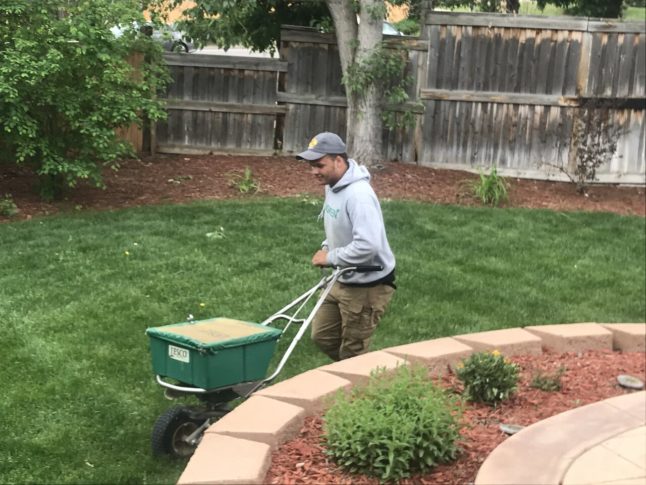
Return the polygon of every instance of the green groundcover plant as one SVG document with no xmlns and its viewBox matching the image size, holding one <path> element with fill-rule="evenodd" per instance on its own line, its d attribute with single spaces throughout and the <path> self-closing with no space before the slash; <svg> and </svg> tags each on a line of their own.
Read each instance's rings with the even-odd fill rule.
<svg viewBox="0 0 646 485">
<path fill-rule="evenodd" d="M 357 388 L 349 395 L 342 393 L 338 395 L 335 403 L 326 415 L 324 427 L 324 437 L 328 453 L 337 464 L 351 473 L 361 473 L 377 477 L 384 481 L 399 480 L 417 472 L 424 473 L 438 464 L 449 462 L 455 458 L 458 450 L 456 442 L 459 436 L 459 403 L 431 381 L 425 368 L 401 366 L 390 377 L 383 370 L 373 374 L 367 386 Z"/>
<path fill-rule="evenodd" d="M 506 399 L 515 392 L 519 376 L 518 366 L 505 357 L 499 351 L 495 350 L 491 352 L 481 352 L 473 354 L 459 364 L 457 368 L 457 375 L 464 385 L 464 394 L 467 399 L 474 402 L 482 402 L 492 405 Z"/>
</svg>

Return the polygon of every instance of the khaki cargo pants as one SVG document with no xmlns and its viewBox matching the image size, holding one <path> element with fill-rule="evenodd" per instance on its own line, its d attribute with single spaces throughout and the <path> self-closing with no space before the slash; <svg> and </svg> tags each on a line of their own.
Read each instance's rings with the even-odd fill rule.
<svg viewBox="0 0 646 485">
<path fill-rule="evenodd" d="M 313 340 L 322 351 L 335 361 L 341 360 L 362 354 L 368 351 L 372 336 L 395 290 L 390 285 L 379 285 L 372 287 L 355 287 L 336 282 L 317 313 L 313 319 L 311 333 Z"/>
</svg>

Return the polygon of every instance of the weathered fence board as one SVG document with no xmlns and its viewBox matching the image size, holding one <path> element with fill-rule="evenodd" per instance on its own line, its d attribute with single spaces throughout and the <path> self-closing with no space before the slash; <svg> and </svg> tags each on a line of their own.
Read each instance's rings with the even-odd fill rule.
<svg viewBox="0 0 646 485">
<path fill-rule="evenodd" d="M 166 95 L 168 115 L 167 121 L 157 125 L 157 150 L 162 152 L 181 153 L 202 153 L 214 151 L 223 151 L 239 153 L 273 153 L 275 149 L 275 129 L 277 117 L 284 114 L 287 110 L 277 105 L 276 88 L 278 73 L 286 71 L 286 63 L 276 59 L 251 58 L 231 56 L 217 56 L 194 54 L 166 54 L 165 58 L 171 72 L 172 80 Z"/>
<path fill-rule="evenodd" d="M 423 124 L 423 147 L 416 162 L 423 165 L 475 169 L 497 166 L 502 173 L 545 178 L 564 178 L 553 166 L 572 167 L 578 150 L 574 127 L 582 109 L 609 109 L 611 125 L 621 128 L 617 152 L 598 172 L 599 179 L 611 182 L 644 183 L 644 71 L 645 27 L 643 23 L 600 22 L 586 19 L 509 17 L 505 15 L 470 15 L 432 12 L 427 16 L 425 36 L 429 39 L 429 60 L 426 83 L 418 93 L 426 108 Z"/>
</svg>

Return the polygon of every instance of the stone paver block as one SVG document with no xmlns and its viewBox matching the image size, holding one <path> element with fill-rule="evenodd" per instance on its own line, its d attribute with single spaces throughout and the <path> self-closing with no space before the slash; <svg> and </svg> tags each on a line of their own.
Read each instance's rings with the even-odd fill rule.
<svg viewBox="0 0 646 485">
<path fill-rule="evenodd" d="M 244 439 L 262 442 L 268 444 L 272 449 L 293 437 L 300 429 L 304 423 L 305 413 L 303 408 L 263 396 L 254 395 L 241 404 L 230 413 L 226 415 L 208 428 L 206 433 L 219 433 Z"/>
<path fill-rule="evenodd" d="M 300 407 L 304 409 L 306 415 L 312 415 L 320 412 L 328 408 L 332 397 L 340 390 L 349 390 L 352 386 L 350 381 L 341 377 L 325 372 L 318 370 L 312 370 L 273 385 L 258 392 L 254 395 L 268 397 L 287 402 Z"/>
<path fill-rule="evenodd" d="M 454 336 L 455 339 L 466 344 L 478 351 L 498 350 L 503 354 L 509 356 L 514 355 L 525 354 L 540 355 L 542 352 L 542 342 L 540 338 L 533 334 L 520 328 L 512 328 Z"/>
<path fill-rule="evenodd" d="M 211 433 L 206 433 L 178 481 L 178 485 L 201 484 L 262 484 L 271 463 L 271 448 L 268 444 Z"/>
<path fill-rule="evenodd" d="M 475 485 L 486 484 L 509 485 L 558 484 L 574 460 L 586 450 L 620 433 L 630 430 L 643 424 L 644 418 L 639 418 L 619 408 L 624 405 L 616 401 L 613 406 L 602 401 L 553 416 L 525 428 L 502 443 L 489 455 L 481 467 L 475 481 Z M 627 407 L 634 407 L 637 401 L 628 394 L 619 398 L 627 398 Z"/>
<path fill-rule="evenodd" d="M 452 338 L 439 338 L 432 340 L 419 342 L 388 348 L 383 351 L 405 359 L 413 363 L 420 363 L 429 367 L 431 373 L 435 375 L 445 374 L 449 366 L 454 368 L 456 364 L 473 353 L 474 349 Z"/>
<path fill-rule="evenodd" d="M 339 376 L 352 382 L 353 385 L 366 382 L 369 378 L 372 371 L 379 369 L 393 370 L 402 365 L 406 365 L 406 361 L 389 353 L 382 351 L 375 351 L 320 367 L 317 369 Z"/>
<path fill-rule="evenodd" d="M 556 352 L 580 352 L 590 350 L 612 350 L 613 340 L 612 332 L 600 325 L 595 323 L 578 323 L 576 324 L 544 325 L 542 326 L 529 326 L 524 329 L 541 338 L 543 348 Z"/>
<path fill-rule="evenodd" d="M 601 324 L 613 333 L 613 349 L 628 352 L 646 352 L 646 323 L 635 323 L 633 324 L 628 323 L 624 324 Z"/>
</svg>

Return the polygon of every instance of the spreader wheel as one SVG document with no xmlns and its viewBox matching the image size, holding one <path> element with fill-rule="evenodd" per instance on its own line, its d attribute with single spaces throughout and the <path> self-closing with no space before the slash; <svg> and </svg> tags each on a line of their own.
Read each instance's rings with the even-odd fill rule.
<svg viewBox="0 0 646 485">
<path fill-rule="evenodd" d="M 203 423 L 192 417 L 192 413 L 190 409 L 182 406 L 176 406 L 169 409 L 161 415 L 156 421 L 153 427 L 151 442 L 153 455 L 157 456 L 166 455 L 173 455 L 179 457 L 186 457 L 192 455 L 198 444 L 191 444 L 185 439 L 189 436 Z"/>
</svg>

